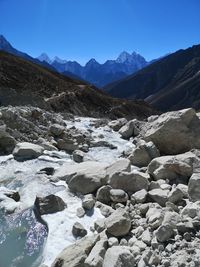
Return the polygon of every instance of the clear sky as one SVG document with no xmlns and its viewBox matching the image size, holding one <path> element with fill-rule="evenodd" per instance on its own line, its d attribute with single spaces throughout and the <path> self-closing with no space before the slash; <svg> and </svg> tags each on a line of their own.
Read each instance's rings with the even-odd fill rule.
<svg viewBox="0 0 200 267">
<path fill-rule="evenodd" d="M 107 59 L 116 58 L 119 53 L 125 50 L 129 52 L 135 51 L 140 53 L 148 60 L 161 56 L 169 52 L 184 48 L 200 43 L 200 0 L 0 0 L 0 34 L 2 34 L 10 41 L 13 46 L 22 51 L 26 52 L 35 57 L 45 52 L 51 57 L 58 56 L 62 58 L 76 60 L 84 64 L 89 58 L 95 58 L 101 62 Z"/>
</svg>

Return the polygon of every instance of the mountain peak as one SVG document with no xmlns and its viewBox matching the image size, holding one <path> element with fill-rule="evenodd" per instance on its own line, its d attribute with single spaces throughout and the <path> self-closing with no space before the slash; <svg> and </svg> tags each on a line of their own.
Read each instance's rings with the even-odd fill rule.
<svg viewBox="0 0 200 267">
<path fill-rule="evenodd" d="M 5 50 L 9 47 L 10 49 L 11 45 L 10 44 L 3 35 L 0 35 L 0 49 L 4 50 L 5 48 Z"/>
<path fill-rule="evenodd" d="M 99 63 L 93 58 L 91 58 L 86 64 L 86 66 L 91 65 L 97 65 L 98 64 L 99 66 Z"/>
<path fill-rule="evenodd" d="M 46 53 L 42 53 L 38 58 L 38 61 L 39 59 L 42 63 L 44 61 L 50 64 L 51 64 L 52 61 Z"/>
<path fill-rule="evenodd" d="M 117 63 L 123 63 L 128 60 L 131 56 L 128 52 L 124 51 L 121 53 L 120 54 L 116 60 Z"/>
<path fill-rule="evenodd" d="M 67 60 L 64 60 L 60 58 L 57 56 L 55 56 L 53 60 L 53 62 L 57 62 L 61 64 L 66 64 L 67 62 Z"/>
</svg>

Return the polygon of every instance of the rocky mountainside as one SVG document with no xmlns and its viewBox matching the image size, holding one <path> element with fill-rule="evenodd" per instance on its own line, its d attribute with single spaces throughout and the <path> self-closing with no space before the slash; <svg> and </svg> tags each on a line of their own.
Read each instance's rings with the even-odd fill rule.
<svg viewBox="0 0 200 267">
<path fill-rule="evenodd" d="M 121 81 L 111 84 L 106 87 L 106 91 L 110 93 L 112 96 L 133 99 L 145 99 L 156 107 L 162 110 L 171 110 L 189 107 L 200 108 L 200 94 L 199 96 L 200 88 L 200 44 L 184 50 L 180 50 L 163 58 Z"/>
<path fill-rule="evenodd" d="M 123 78 L 143 68 L 148 64 L 146 60 L 140 55 L 134 52 L 130 54 L 126 52 L 122 52 L 116 60 L 108 60 L 103 64 L 98 63 L 95 59 L 91 59 L 91 60 L 87 62 L 85 66 L 81 66 L 80 64 L 75 61 L 69 61 L 63 60 L 57 57 L 55 57 L 52 61 L 45 53 L 41 54 L 38 58 L 40 61 L 49 63 L 58 71 L 62 73 L 69 72 L 92 84 L 96 85 L 98 87 L 102 87 L 109 83 Z"/>
<path fill-rule="evenodd" d="M 126 101 L 118 99 L 114 99 L 106 94 L 82 81 L 76 80 L 70 78 L 26 60 L 4 52 L 0 51 L 0 101 L 1 105 L 25 105 L 30 104 L 34 106 L 38 106 L 44 108 L 50 108 L 56 111 L 64 112 L 68 112 L 85 116 L 108 116 L 119 117 L 128 116 L 145 117 L 151 114 L 153 111 L 151 107 L 143 101 Z"/>
<path fill-rule="evenodd" d="M 0 242 L 1 264 L 5 267 L 13 266 L 70 267 L 80 266 L 89 267 L 117 267 L 121 266 L 132 267 L 148 266 L 153 267 L 185 266 L 190 267 L 198 267 L 200 262 L 200 150 L 200 114 L 191 108 L 149 117 L 147 121 L 119 119 L 115 120 L 78 117 L 63 117 L 62 115 L 32 107 L 0 107 L 1 120 L 0 133 L 0 153 L 5 155 L 0 156 L 0 223 Z M 8 247 L 12 249 L 7 253 Z"/>
</svg>

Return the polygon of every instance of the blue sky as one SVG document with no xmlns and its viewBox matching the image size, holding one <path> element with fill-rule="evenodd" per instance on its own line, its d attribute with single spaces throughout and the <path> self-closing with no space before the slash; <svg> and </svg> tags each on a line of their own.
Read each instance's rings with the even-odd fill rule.
<svg viewBox="0 0 200 267">
<path fill-rule="evenodd" d="M 200 43 L 200 0 L 0 0 L 0 34 L 2 34 L 19 50 L 26 52 L 35 57 L 44 52 L 48 54 L 52 57 L 56 55 L 62 58 L 76 60 L 84 64 L 89 58 L 95 58 L 100 62 L 117 57 L 120 52 L 125 50 L 129 52 L 135 51 L 140 53 L 148 60 L 158 57 L 181 48 L 185 48 Z"/>
</svg>

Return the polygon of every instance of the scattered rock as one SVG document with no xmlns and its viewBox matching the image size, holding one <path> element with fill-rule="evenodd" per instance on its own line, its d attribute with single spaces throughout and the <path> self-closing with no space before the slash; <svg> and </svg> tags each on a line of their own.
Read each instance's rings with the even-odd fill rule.
<svg viewBox="0 0 200 267">
<path fill-rule="evenodd" d="M 141 189 L 143 190 L 138 191 L 135 193 L 131 195 L 131 200 L 132 204 L 139 203 L 144 203 L 146 201 L 147 195 L 148 194 L 146 190 L 145 189 Z"/>
<path fill-rule="evenodd" d="M 113 121 L 110 121 L 108 124 L 108 126 L 114 130 L 115 131 L 119 131 L 119 129 L 127 123 L 127 120 L 125 118 L 121 118 Z"/>
<path fill-rule="evenodd" d="M 92 194 L 87 194 L 89 195 L 85 195 L 82 201 L 82 206 L 84 209 L 89 210 L 93 208 L 95 204 L 95 200 Z"/>
<path fill-rule="evenodd" d="M 167 241 L 172 237 L 173 237 L 174 234 L 173 227 L 168 224 L 163 224 L 165 225 L 161 225 L 155 232 L 156 237 L 159 242 L 163 242 Z"/>
<path fill-rule="evenodd" d="M 87 230 L 78 222 L 77 222 L 73 225 L 72 232 L 75 237 L 85 237 L 83 236 L 87 235 Z"/>
<path fill-rule="evenodd" d="M 110 192 L 110 197 L 113 202 L 122 203 L 127 202 L 128 198 L 128 196 L 126 192 L 120 189 L 111 189 Z"/>
<path fill-rule="evenodd" d="M 80 218 L 84 217 L 85 213 L 85 212 L 84 208 L 81 207 L 77 208 L 77 210 L 76 215 Z"/>
<path fill-rule="evenodd" d="M 51 134 L 57 137 L 61 136 L 64 132 L 65 128 L 64 126 L 58 124 L 55 124 L 51 125 L 49 130 Z"/>
<path fill-rule="evenodd" d="M 188 191 L 189 197 L 191 200 L 192 201 L 199 201 L 200 199 L 200 173 L 194 173 L 190 178 L 188 186 Z"/>
<path fill-rule="evenodd" d="M 102 267 L 104 257 L 106 252 L 107 246 L 107 240 L 99 240 L 92 249 L 90 253 L 85 261 L 84 266 L 87 267 Z"/>
<path fill-rule="evenodd" d="M 170 193 L 166 190 L 158 189 L 154 189 L 150 191 L 149 190 L 148 195 L 150 198 L 151 199 L 159 204 L 159 205 L 164 206 L 165 206 L 166 203 L 168 199 L 168 193 Z"/>
<path fill-rule="evenodd" d="M 18 143 L 15 147 L 13 151 L 13 155 L 16 160 L 28 160 L 36 158 L 43 154 L 44 148 L 38 145 L 26 142 L 22 142 L 24 143 Z"/>
<path fill-rule="evenodd" d="M 130 137 L 138 135 L 139 133 L 140 122 L 136 119 L 135 119 L 133 120 L 132 120 L 128 122 L 122 127 L 120 128 L 119 133 L 121 134 L 122 138 L 127 139 L 131 138 Z"/>
<path fill-rule="evenodd" d="M 112 187 L 108 185 L 103 185 L 105 186 L 100 187 L 97 192 L 96 197 L 97 200 L 105 204 L 110 204 L 111 201 L 110 196 L 110 191 L 112 188 Z"/>
<path fill-rule="evenodd" d="M 73 160 L 78 163 L 83 162 L 83 160 L 85 153 L 83 151 L 79 150 L 75 150 L 73 153 Z"/>
<path fill-rule="evenodd" d="M 40 215 L 49 214 L 61 211 L 65 209 L 67 205 L 65 203 L 60 197 L 53 195 L 49 195 L 45 197 L 36 197 L 35 204 L 34 204 L 36 208 Z"/>
</svg>

